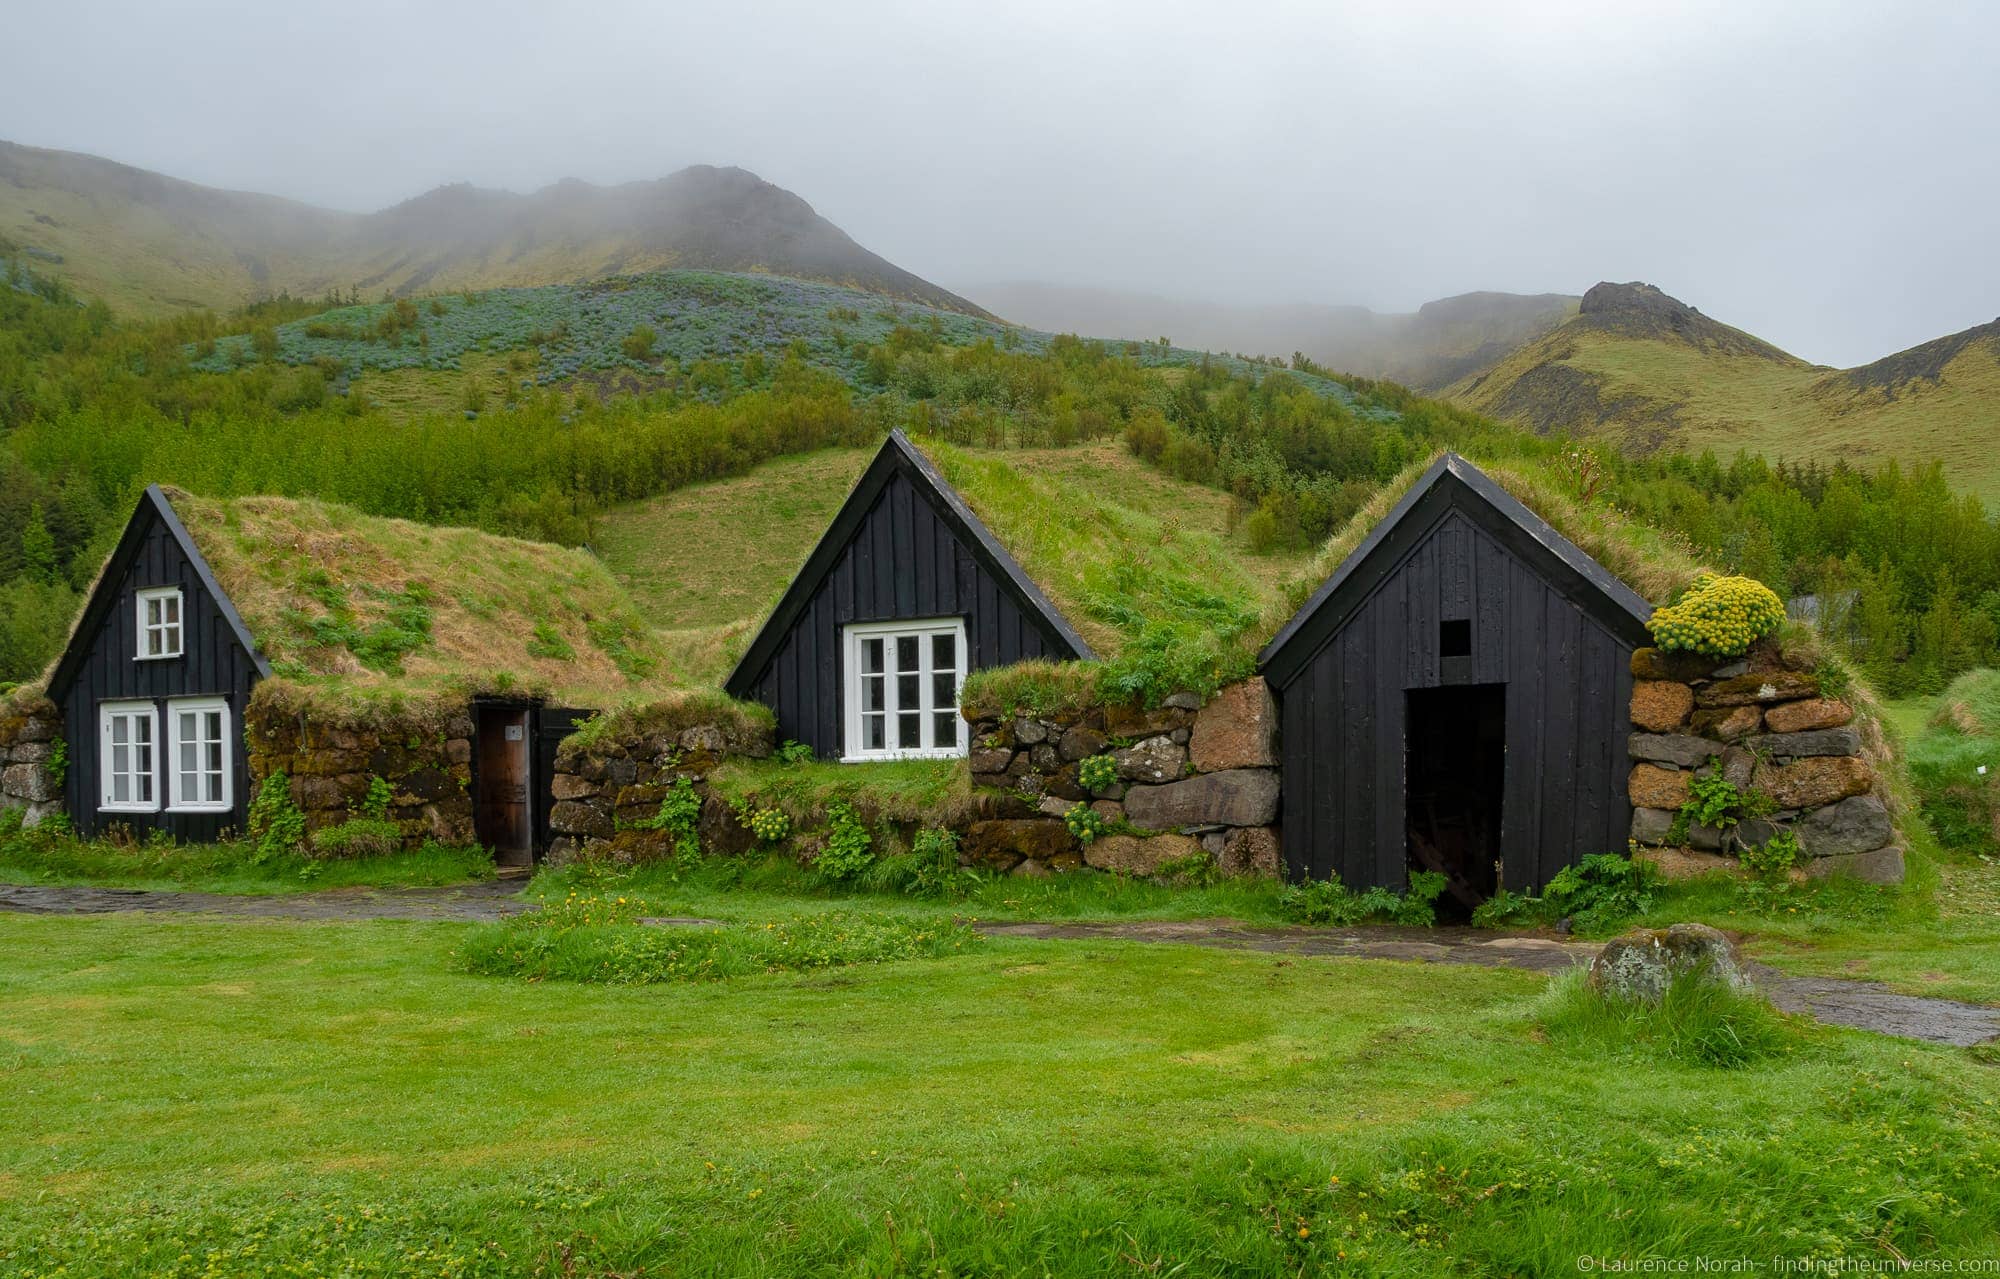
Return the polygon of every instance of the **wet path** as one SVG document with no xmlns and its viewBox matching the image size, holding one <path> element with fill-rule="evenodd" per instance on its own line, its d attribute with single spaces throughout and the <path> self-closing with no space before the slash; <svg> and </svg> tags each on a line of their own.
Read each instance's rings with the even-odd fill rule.
<svg viewBox="0 0 2000 1279">
<path fill-rule="evenodd" d="M 977 929 L 990 937 L 1190 944 L 1215 948 L 1342 958 L 1383 959 L 1521 969 L 1552 974 L 1589 963 L 1599 943 L 1448 927 L 1420 929 L 1381 926 L 1336 928 L 1259 926 L 1223 919 L 1187 921 L 1085 922 L 980 922 Z M 337 922 L 374 920 L 489 921 L 533 909 L 519 894 L 522 881 L 505 879 L 450 887 L 390 889 L 338 889 L 280 895 L 235 895 L 72 886 L 0 885 L 0 912 L 81 915 L 127 912 L 196 913 L 227 917 Z M 1776 1007 L 1827 1023 L 1961 1047 L 2000 1037 L 2000 1008 L 1905 995 L 1873 982 L 1790 976 L 1765 965 L 1751 964 L 1749 970 Z M 679 925 L 713 922 L 675 919 L 658 922 Z"/>
</svg>

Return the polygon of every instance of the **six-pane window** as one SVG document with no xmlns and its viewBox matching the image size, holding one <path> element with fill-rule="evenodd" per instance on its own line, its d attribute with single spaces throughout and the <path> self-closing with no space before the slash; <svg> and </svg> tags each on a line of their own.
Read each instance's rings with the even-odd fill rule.
<svg viewBox="0 0 2000 1279">
<path fill-rule="evenodd" d="M 156 792 L 155 742 L 156 712 L 152 703 L 105 703 L 100 712 L 102 793 L 101 808 L 113 811 L 155 811 L 159 807 Z"/>
<path fill-rule="evenodd" d="M 137 593 L 138 623 L 138 657 L 143 660 L 179 657 L 183 651 L 183 604 L 181 590 L 172 587 L 143 590 Z"/>
<path fill-rule="evenodd" d="M 846 759 L 957 756 L 965 752 L 965 736 L 958 712 L 958 694 L 966 670 L 963 621 L 949 619 L 932 622 L 905 622 L 849 626 L 846 632 L 849 702 Z"/>
<path fill-rule="evenodd" d="M 218 810 L 230 808 L 228 714 L 226 703 L 216 699 L 187 700 L 169 702 L 171 778 L 169 809 L 185 811 Z"/>
</svg>

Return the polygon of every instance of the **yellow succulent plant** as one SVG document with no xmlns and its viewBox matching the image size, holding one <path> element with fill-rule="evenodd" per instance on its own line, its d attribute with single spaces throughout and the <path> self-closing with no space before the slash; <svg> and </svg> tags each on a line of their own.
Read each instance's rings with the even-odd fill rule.
<svg viewBox="0 0 2000 1279">
<path fill-rule="evenodd" d="M 1786 617 L 1782 600 L 1764 584 L 1748 577 L 1701 574 L 1676 603 L 1656 610 L 1647 624 L 1659 649 L 1687 651 L 1713 657 L 1741 656 L 1758 639 L 1776 630 Z"/>
</svg>

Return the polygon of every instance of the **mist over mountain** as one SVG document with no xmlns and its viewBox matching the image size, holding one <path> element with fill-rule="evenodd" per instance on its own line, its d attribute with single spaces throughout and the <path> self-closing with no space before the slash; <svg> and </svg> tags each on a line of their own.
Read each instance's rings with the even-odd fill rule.
<svg viewBox="0 0 2000 1279">
<path fill-rule="evenodd" d="M 0 142 L 0 236 L 84 294 L 138 314 L 192 307 L 226 308 L 282 291 L 303 295 L 356 290 L 366 297 L 572 281 L 669 268 L 766 271 L 837 283 L 948 309 L 977 312 L 975 305 L 860 246 L 803 199 L 740 168 L 692 166 L 656 180 L 601 187 L 571 178 L 524 195 L 462 184 L 443 186 L 374 214 L 341 213 L 267 195 L 210 188 L 93 156 Z"/>
</svg>

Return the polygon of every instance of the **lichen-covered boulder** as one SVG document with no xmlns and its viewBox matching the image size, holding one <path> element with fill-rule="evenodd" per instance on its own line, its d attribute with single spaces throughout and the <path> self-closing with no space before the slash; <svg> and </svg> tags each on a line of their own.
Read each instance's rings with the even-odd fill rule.
<svg viewBox="0 0 2000 1279">
<path fill-rule="evenodd" d="M 1119 777 L 1128 781 L 1159 783 L 1183 776 L 1187 759 L 1186 750 L 1165 734 L 1144 739 L 1129 747 L 1113 751 L 1112 756 Z"/>
<path fill-rule="evenodd" d="M 1254 677 L 1223 688 L 1195 715 L 1189 751 L 1196 770 L 1211 772 L 1240 768 L 1271 767 L 1277 764 L 1277 709 L 1263 678 Z"/>
<path fill-rule="evenodd" d="M 1794 824 L 1794 831 L 1803 852 L 1812 857 L 1836 857 L 1868 852 L 1891 844 L 1895 834 L 1889 814 L 1881 800 L 1872 795 L 1856 795 L 1807 813 Z"/>
<path fill-rule="evenodd" d="M 1677 976 L 1698 973 L 1705 979 L 1745 991 L 1752 985 L 1738 958 L 1733 943 L 1719 931 L 1704 924 L 1686 923 L 1663 929 L 1638 929 L 1608 941 L 1589 967 L 1589 985 L 1611 998 L 1657 1004 Z"/>
<path fill-rule="evenodd" d="M 1695 703 L 1694 691 L 1684 684 L 1664 681 L 1642 681 L 1635 683 L 1630 704 L 1630 719 L 1634 725 L 1651 733 L 1670 733 L 1685 722 Z"/>
<path fill-rule="evenodd" d="M 1787 764 L 1760 764 L 1752 784 L 1771 798 L 1779 809 L 1803 809 L 1823 807 L 1849 797 L 1866 794 L 1873 785 L 1873 772 L 1866 760 L 1855 756 L 1830 756 L 1799 759 Z"/>
<path fill-rule="evenodd" d="M 1704 765 L 1713 756 L 1721 754 L 1718 744 L 1701 737 L 1678 734 L 1634 733 L 1628 736 L 1628 756 L 1635 760 L 1665 764 L 1682 769 L 1691 769 Z"/>
<path fill-rule="evenodd" d="M 1691 774 L 1649 763 L 1639 763 L 1634 766 L 1628 779 L 1628 798 L 1635 808 L 1677 810 L 1688 800 Z"/>
<path fill-rule="evenodd" d="M 1727 743 L 1739 741 L 1760 731 L 1765 722 L 1765 716 L 1755 704 L 1695 711 L 1691 718 L 1691 726 L 1696 733 Z"/>
<path fill-rule="evenodd" d="M 1281 873 L 1282 861 L 1280 836 L 1276 828 L 1268 826 L 1234 828 L 1223 837 L 1223 850 L 1217 859 L 1223 875 L 1275 878 Z"/>
<path fill-rule="evenodd" d="M 1191 837 L 1168 834 L 1147 838 L 1119 835 L 1102 837 L 1083 847 L 1083 857 L 1086 864 L 1096 869 L 1136 876 L 1148 876 L 1156 873 L 1165 864 L 1201 852 L 1201 843 Z"/>
<path fill-rule="evenodd" d="M 1771 733 L 1785 734 L 1843 727 L 1853 719 L 1853 709 L 1841 699 L 1821 697 L 1771 707 L 1763 716 Z"/>
<path fill-rule="evenodd" d="M 1771 733 L 1754 736 L 1746 740 L 1745 746 L 1763 756 L 1798 758 L 1821 756 L 1859 755 L 1863 745 L 1858 731 L 1851 726 L 1786 733 Z"/>
<path fill-rule="evenodd" d="M 1741 705 L 1786 702 L 1817 696 L 1820 690 L 1817 679 L 1809 674 L 1782 670 L 1762 673 L 1750 673 L 1718 681 L 1704 687 L 1696 696 L 1696 703 L 1703 708 L 1733 707 Z"/>
<path fill-rule="evenodd" d="M 1186 826 L 1259 826 L 1271 824 L 1277 816 L 1280 783 L 1275 772 L 1268 770 L 1231 770 L 1201 775 L 1162 785 L 1134 785 L 1124 798 L 1128 818 L 1134 825 L 1151 830 L 1165 830 Z"/>
<path fill-rule="evenodd" d="M 1904 851 L 1898 846 L 1890 846 L 1864 852 L 1814 858 L 1803 866 L 1805 877 L 1816 880 L 1844 876 L 1877 885 L 1893 885 L 1902 883 L 1905 876 Z"/>
<path fill-rule="evenodd" d="M 1007 871 L 1026 857 L 1045 862 L 1059 855 L 1076 851 L 1077 842 L 1062 821 L 1042 819 L 992 819 L 973 822 L 961 840 L 960 858 L 963 863 Z"/>
</svg>

